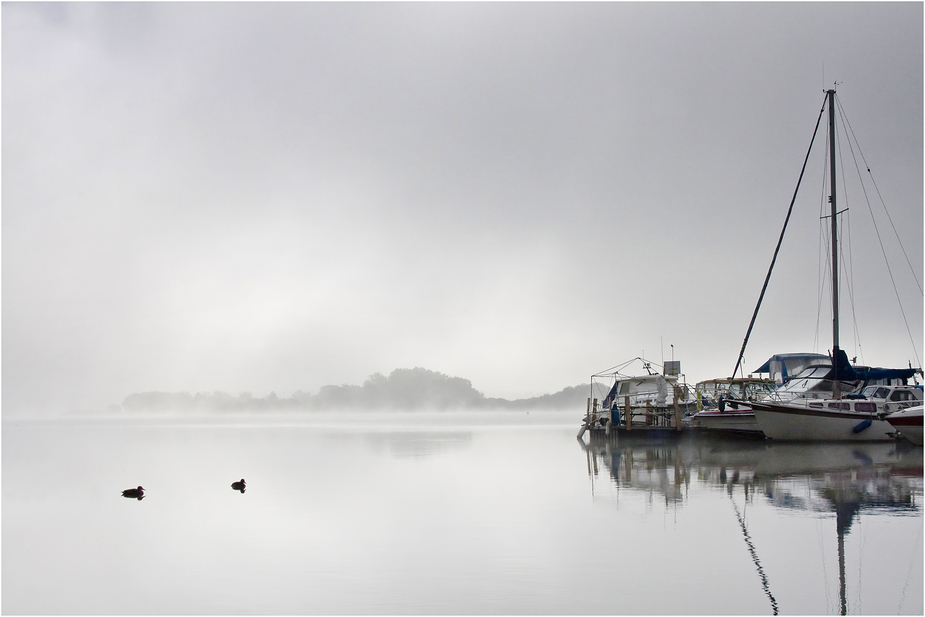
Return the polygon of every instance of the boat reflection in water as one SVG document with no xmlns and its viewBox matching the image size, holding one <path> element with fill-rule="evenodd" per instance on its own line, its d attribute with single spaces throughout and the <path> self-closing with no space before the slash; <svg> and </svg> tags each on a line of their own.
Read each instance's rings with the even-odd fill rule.
<svg viewBox="0 0 925 617">
<path fill-rule="evenodd" d="M 618 490 L 646 494 L 650 500 L 661 498 L 667 506 L 683 507 L 694 487 L 724 488 L 731 498 L 747 550 L 754 564 L 773 613 L 778 615 L 778 603 L 751 537 L 744 515 L 736 503 L 735 494 L 744 494 L 746 505 L 759 500 L 777 510 L 798 511 L 830 520 L 833 513 L 837 548 L 840 615 L 848 614 L 845 563 L 845 539 L 864 514 L 921 516 L 921 500 L 923 492 L 923 449 L 903 440 L 888 442 L 797 443 L 768 440 L 745 440 L 690 432 L 671 438 L 654 441 L 641 434 L 630 439 L 579 441 L 585 452 L 593 492 L 603 479 Z M 800 557 L 799 546 L 793 555 Z"/>
</svg>

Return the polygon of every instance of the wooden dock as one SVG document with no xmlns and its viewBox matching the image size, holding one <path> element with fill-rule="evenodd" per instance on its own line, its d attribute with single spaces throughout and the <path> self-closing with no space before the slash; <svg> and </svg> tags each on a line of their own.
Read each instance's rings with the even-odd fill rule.
<svg viewBox="0 0 925 617">
<path fill-rule="evenodd" d="M 671 442 L 698 431 L 693 427 L 683 426 L 679 428 L 659 426 L 635 426 L 631 428 L 620 426 L 582 428 L 577 438 L 582 439 L 584 432 L 588 433 L 591 442 L 608 441 L 633 442 Z"/>
</svg>

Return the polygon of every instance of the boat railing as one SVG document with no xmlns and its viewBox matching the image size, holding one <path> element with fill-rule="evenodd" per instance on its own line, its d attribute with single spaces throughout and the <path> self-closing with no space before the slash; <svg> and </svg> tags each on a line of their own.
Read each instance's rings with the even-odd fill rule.
<svg viewBox="0 0 925 617">
<path fill-rule="evenodd" d="M 632 426 L 637 427 L 674 427 L 675 417 L 674 410 L 666 407 L 643 406 L 637 407 L 631 406 Z M 615 406 L 610 409 L 599 409 L 592 413 L 589 426 L 605 428 L 609 425 L 619 427 L 626 427 L 626 416 L 623 406 Z"/>
<path fill-rule="evenodd" d="M 588 401 L 588 410 L 584 423 L 590 427 L 626 426 L 626 406 L 628 398 L 632 425 L 640 427 L 673 427 L 683 414 L 693 410 L 696 403 L 693 389 L 686 384 L 677 384 L 673 393 L 674 397 L 671 401 L 658 402 L 659 394 L 657 390 L 635 392 L 616 399 L 608 406 L 596 398 Z"/>
</svg>

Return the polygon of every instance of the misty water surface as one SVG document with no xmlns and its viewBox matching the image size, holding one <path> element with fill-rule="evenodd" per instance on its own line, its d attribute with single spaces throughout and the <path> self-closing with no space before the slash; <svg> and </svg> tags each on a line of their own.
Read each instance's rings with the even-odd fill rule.
<svg viewBox="0 0 925 617">
<path fill-rule="evenodd" d="M 255 415 L 109 418 L 100 416 L 38 421 L 3 419 L 2 609 L 5 614 L 778 614 L 919 614 L 923 613 L 922 449 L 896 444 L 813 446 L 689 439 L 667 444 L 577 442 L 578 417 L 573 413 L 476 412 Z M 144 500 L 122 498 L 121 490 L 141 484 L 147 491 Z M 245 477 L 246 493 L 231 490 L 230 483 Z"/>
</svg>

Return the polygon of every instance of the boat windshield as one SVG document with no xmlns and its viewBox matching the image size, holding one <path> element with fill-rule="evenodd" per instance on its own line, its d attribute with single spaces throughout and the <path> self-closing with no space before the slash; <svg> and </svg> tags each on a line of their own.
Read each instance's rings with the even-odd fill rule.
<svg viewBox="0 0 925 617">
<path fill-rule="evenodd" d="M 767 380 L 754 380 L 729 382 L 725 380 L 699 382 L 696 387 L 696 393 L 705 401 L 716 401 L 721 398 L 752 401 L 765 399 L 776 390 L 776 384 Z"/>
<path fill-rule="evenodd" d="M 737 383 L 727 384 L 724 391 L 717 390 L 727 398 L 742 400 L 758 400 L 765 397 L 775 390 L 772 384 L 757 382 L 745 382 L 743 383 Z"/>
<path fill-rule="evenodd" d="M 828 378 L 832 370 L 832 366 L 814 366 L 806 369 L 790 379 L 784 384 L 778 388 L 778 392 L 783 393 L 800 393 L 818 391 L 830 391 L 834 388 L 832 380 Z"/>
<path fill-rule="evenodd" d="M 876 398 L 879 399 L 886 399 L 889 394 L 890 390 L 888 388 L 875 386 L 867 386 L 862 392 L 862 394 L 865 398 L 870 399 Z"/>
<path fill-rule="evenodd" d="M 744 385 L 744 395 L 747 400 L 759 400 L 764 398 L 776 390 L 776 385 L 771 383 L 763 382 L 750 382 Z"/>
</svg>

